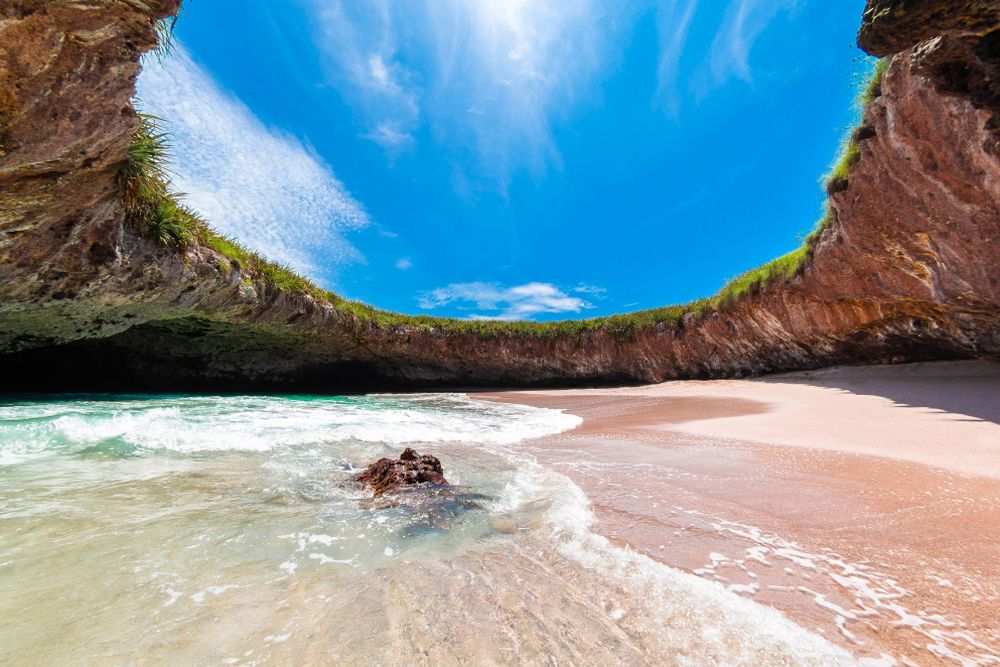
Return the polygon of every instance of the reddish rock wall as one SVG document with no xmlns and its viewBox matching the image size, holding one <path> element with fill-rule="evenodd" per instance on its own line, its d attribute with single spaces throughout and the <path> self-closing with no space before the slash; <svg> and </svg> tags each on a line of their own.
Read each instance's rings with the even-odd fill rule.
<svg viewBox="0 0 1000 667">
<path fill-rule="evenodd" d="M 717 312 L 621 336 L 605 329 L 561 337 L 446 333 L 417 326 L 381 328 L 306 296 L 276 292 L 264 283 L 249 281 L 225 259 L 204 247 L 181 253 L 160 249 L 125 230 L 114 179 L 136 121 L 130 104 L 141 53 L 155 45 L 151 21 L 175 9 L 112 1 L 13 2 L 0 16 L 0 208 L 0 365 L 6 389 L 51 386 L 44 370 L 57 369 L 81 386 L 115 386 L 331 389 L 412 384 L 473 385 L 659 381 L 667 378 L 732 376 L 843 363 L 873 363 L 947 357 L 1000 356 L 1000 10 L 996 2 L 870 0 L 858 41 L 875 55 L 894 55 L 879 96 L 865 111 L 861 153 L 844 187 L 831 196 L 837 219 L 822 234 L 803 273 Z"/>
</svg>

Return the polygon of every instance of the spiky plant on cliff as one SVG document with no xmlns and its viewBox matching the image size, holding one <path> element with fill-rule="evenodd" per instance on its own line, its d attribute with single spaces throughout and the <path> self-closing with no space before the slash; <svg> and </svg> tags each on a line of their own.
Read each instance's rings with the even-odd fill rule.
<svg viewBox="0 0 1000 667">
<path fill-rule="evenodd" d="M 336 296 L 318 287 L 288 268 L 269 261 L 235 241 L 214 232 L 202 218 L 180 201 L 184 195 L 171 191 L 169 175 L 170 147 L 168 132 L 161 131 L 157 117 L 149 114 L 139 113 L 139 123 L 127 152 L 127 159 L 118 172 L 118 185 L 125 211 L 127 224 L 140 235 L 165 248 L 185 249 L 195 243 L 208 247 L 227 258 L 249 277 L 261 279 L 278 289 L 309 294 L 316 298 L 339 300 Z"/>
<path fill-rule="evenodd" d="M 169 198 L 163 198 L 152 210 L 146 222 L 144 233 L 146 237 L 162 246 L 182 248 L 190 245 L 199 229 L 198 220 L 193 212 Z"/>
<path fill-rule="evenodd" d="M 167 177 L 168 151 L 168 134 L 158 130 L 155 116 L 139 113 L 139 126 L 133 134 L 127 153 L 127 160 L 119 172 L 119 185 L 126 208 L 134 212 L 149 201 L 165 194 Z"/>
<path fill-rule="evenodd" d="M 171 53 L 174 43 L 174 32 L 182 10 L 184 5 L 178 8 L 177 14 L 167 16 L 154 22 L 153 27 L 157 40 L 157 46 L 153 52 L 158 59 L 162 60 L 167 57 Z"/>
<path fill-rule="evenodd" d="M 165 247 L 183 248 L 190 244 L 199 228 L 205 225 L 194 213 L 179 203 L 176 195 L 170 192 L 167 165 L 169 161 L 169 151 L 168 134 L 159 130 L 155 116 L 139 113 L 140 123 L 133 135 L 127 154 L 127 159 L 118 172 L 118 184 L 128 224 L 141 235 Z"/>
</svg>

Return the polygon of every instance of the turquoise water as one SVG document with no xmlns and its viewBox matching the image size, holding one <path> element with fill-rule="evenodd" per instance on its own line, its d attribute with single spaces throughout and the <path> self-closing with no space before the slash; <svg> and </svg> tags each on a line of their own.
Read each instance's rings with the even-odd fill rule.
<svg viewBox="0 0 1000 667">
<path fill-rule="evenodd" d="M 0 613 L 5 622 L 0 664 L 112 664 L 157 662 L 171 664 L 553 664 L 840 664 L 847 656 L 778 615 L 699 579 L 613 546 L 590 530 L 593 519 L 584 494 L 565 477 L 536 463 L 537 440 L 577 426 L 579 418 L 559 411 L 475 401 L 457 393 L 346 397 L 274 396 L 78 396 L 0 404 Z M 444 498 L 419 492 L 375 500 L 350 480 L 364 465 L 382 456 L 396 456 L 406 445 L 439 457 L 456 492 Z"/>
</svg>

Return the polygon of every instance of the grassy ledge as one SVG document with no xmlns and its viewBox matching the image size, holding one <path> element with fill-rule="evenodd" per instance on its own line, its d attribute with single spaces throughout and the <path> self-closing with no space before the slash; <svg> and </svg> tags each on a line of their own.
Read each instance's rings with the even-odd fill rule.
<svg viewBox="0 0 1000 667">
<path fill-rule="evenodd" d="M 746 296 L 755 294 L 769 284 L 789 280 L 800 273 L 811 258 L 821 233 L 834 222 L 836 213 L 827 200 L 822 217 L 800 248 L 745 273 L 732 280 L 717 294 L 709 300 L 713 308 L 725 308 Z M 826 192 L 831 195 L 844 190 L 848 187 L 850 171 L 860 158 L 860 142 L 872 136 L 871 129 L 861 124 L 847 133 L 834 162 L 824 179 Z M 890 62 L 889 57 L 877 60 L 858 94 L 857 103 L 861 111 L 881 95 L 882 80 Z"/>
<path fill-rule="evenodd" d="M 155 116 L 139 113 L 140 124 L 132 139 L 127 160 L 119 172 L 118 182 L 128 225 L 139 234 L 162 247 L 183 251 L 194 245 L 209 248 L 225 258 L 249 279 L 262 281 L 279 291 L 306 295 L 330 304 L 341 313 L 365 325 L 388 329 L 410 327 L 450 334 L 466 334 L 483 338 L 518 337 L 577 339 L 593 332 L 602 332 L 624 339 L 658 326 L 681 327 L 686 315 L 701 316 L 713 311 L 724 310 L 746 297 L 759 293 L 769 285 L 787 281 L 798 275 L 810 260 L 820 233 L 834 221 L 835 213 L 828 202 L 823 216 L 800 248 L 730 280 L 715 296 L 689 303 L 596 318 L 551 322 L 467 320 L 395 313 L 381 310 L 360 302 L 350 301 L 320 287 L 286 267 L 270 261 L 231 238 L 218 234 L 199 216 L 181 203 L 182 195 L 171 191 L 167 167 L 169 160 L 169 136 L 160 130 Z M 862 125 L 848 134 L 837 159 L 825 179 L 827 193 L 832 194 L 847 187 L 849 172 L 860 156 L 860 142 L 866 138 L 866 128 Z M 858 96 L 858 103 L 863 108 L 880 95 L 882 78 L 888 65 L 888 58 L 878 61 Z M 168 17 L 155 25 L 161 43 L 156 52 L 160 58 L 169 52 L 176 17 Z"/>
<path fill-rule="evenodd" d="M 573 338 L 592 332 L 603 331 L 621 338 L 663 323 L 677 327 L 685 314 L 707 311 L 709 300 L 604 317 L 553 322 L 464 320 L 428 316 L 400 314 L 381 310 L 360 302 L 350 301 L 320 287 L 287 267 L 270 261 L 231 238 L 217 233 L 197 214 L 182 203 L 183 195 L 171 190 L 168 168 L 170 157 L 169 135 L 160 129 L 156 116 L 139 113 L 139 125 L 134 134 L 125 161 L 118 173 L 118 186 L 126 213 L 126 224 L 137 233 L 161 247 L 183 252 L 195 246 L 211 249 L 226 259 L 249 279 L 262 281 L 278 291 L 308 295 L 317 300 L 329 303 L 340 312 L 363 323 L 386 329 L 408 327 L 493 338 L 504 336 Z"/>
<path fill-rule="evenodd" d="M 838 156 L 825 179 L 825 185 L 827 193 L 832 195 L 847 188 L 849 172 L 860 157 L 860 142 L 871 136 L 871 129 L 862 124 L 852 129 L 845 137 L 838 152 Z M 859 92 L 857 99 L 857 106 L 862 110 L 881 95 L 882 80 L 890 62 L 889 58 L 883 58 L 876 61 L 871 73 Z"/>
<path fill-rule="evenodd" d="M 196 244 L 212 249 L 227 258 L 250 277 L 263 279 L 278 289 L 306 293 L 319 298 L 329 298 L 329 294 L 289 269 L 269 261 L 230 238 L 218 234 L 196 213 L 182 203 L 183 195 L 172 191 L 168 174 L 169 154 L 169 135 L 160 130 L 156 116 L 140 113 L 138 127 L 133 135 L 127 154 L 127 159 L 118 172 L 118 186 L 126 214 L 126 224 L 140 235 L 163 247 L 182 251 Z"/>
</svg>

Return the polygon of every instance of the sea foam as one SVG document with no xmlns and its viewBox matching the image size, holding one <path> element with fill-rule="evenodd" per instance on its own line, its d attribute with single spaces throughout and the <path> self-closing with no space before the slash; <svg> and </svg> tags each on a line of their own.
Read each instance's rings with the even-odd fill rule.
<svg viewBox="0 0 1000 667">
<path fill-rule="evenodd" d="M 566 476 L 533 462 L 524 466 L 504 490 L 493 510 L 511 513 L 524 506 L 543 506 L 551 537 L 562 556 L 611 581 L 627 591 L 631 611 L 617 606 L 608 613 L 617 621 L 627 620 L 629 615 L 638 617 L 647 630 L 651 627 L 662 643 L 676 650 L 679 656 L 687 654 L 693 665 L 710 658 L 714 664 L 741 665 L 773 664 L 775 656 L 796 665 L 834 666 L 858 664 L 849 653 L 796 624 L 776 610 L 740 596 L 717 583 L 660 563 L 627 547 L 617 546 L 593 530 L 596 519 L 585 493 Z"/>
<path fill-rule="evenodd" d="M 108 580 L 93 588 L 95 606 L 107 605 L 99 591 L 121 585 L 166 627 L 204 628 L 206 616 L 224 618 L 234 609 L 254 609 L 253 618 L 266 621 L 255 649 L 263 654 L 307 646 L 341 626 L 325 596 L 349 602 L 353 614 L 357 597 L 403 595 L 393 581 L 427 581 L 413 608 L 438 618 L 457 600 L 473 595 L 481 615 L 477 632 L 522 632 L 522 650 L 545 652 L 550 632 L 570 631 L 580 646 L 622 658 L 646 651 L 679 664 L 852 664 L 851 656 L 775 612 L 702 579 L 617 546 L 592 530 L 595 519 L 585 494 L 569 478 L 538 463 L 527 440 L 576 427 L 580 418 L 556 410 L 476 401 L 460 394 L 418 394 L 353 397 L 144 397 L 10 404 L 0 407 L 0 449 L 11 463 L 51 456 L 41 467 L 7 467 L 6 512 L 24 522 L 24 530 L 7 533 L 18 559 L 19 585 L 32 588 L 46 561 L 32 556 L 47 543 L 32 534 L 59 525 L 63 546 L 114 561 L 151 564 L 128 575 L 108 571 Z M 346 483 L 359 465 L 410 444 L 439 454 L 460 495 L 409 505 L 401 500 L 379 504 Z M 278 608 L 292 590 L 304 596 L 289 611 L 301 620 L 292 624 Z M 56 613 L 43 598 L 25 617 L 33 619 Z M 63 566 L 70 581 L 78 581 L 77 560 L 74 556 Z M 566 626 L 564 599 L 580 614 Z M 111 465 L 88 459 L 93 455 L 128 459 Z M 247 648 L 242 628 L 228 649 Z M 479 649 L 473 632 L 463 650 L 474 656 Z M 181 475 L 158 466 L 181 462 Z M 476 615 L 460 617 L 461 635 Z M 447 624 L 436 628 L 443 638 L 453 632 Z M 86 530 L 65 531 L 81 520 Z M 337 640 L 328 649 L 354 646 Z M 637 643 L 615 644 L 624 635 Z M 471 491 L 469 504 L 456 504 Z M 31 645 L 24 629 L 22 647 Z"/>
<path fill-rule="evenodd" d="M 181 454 L 228 451 L 265 451 L 273 448 L 352 441 L 401 445 L 468 441 L 503 444 L 559 432 L 576 426 L 581 419 L 558 410 L 474 401 L 461 394 L 416 394 L 412 395 L 376 395 L 357 397 L 178 397 L 84 400 L 62 403 L 23 402 L 0 406 L 0 464 L 12 464 L 48 455 L 103 447 L 111 451 L 160 450 Z"/>
</svg>

